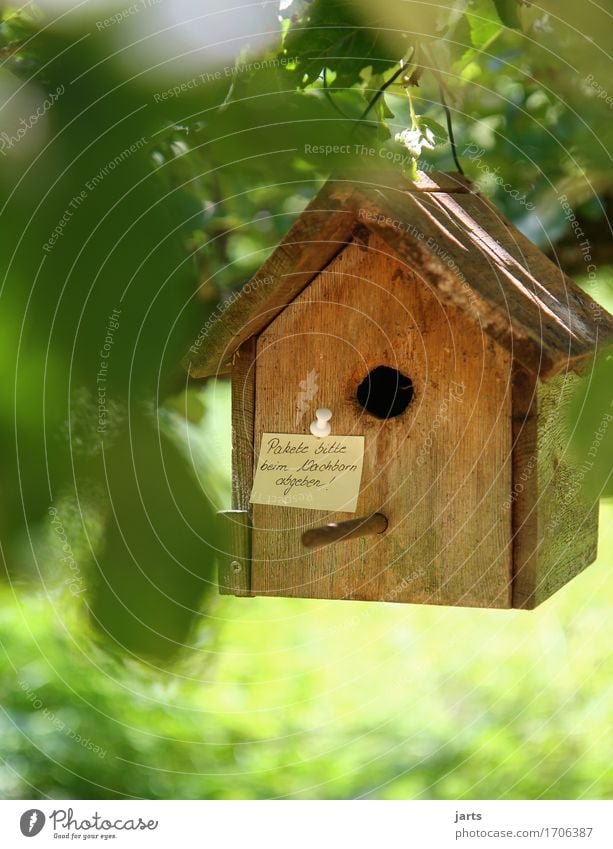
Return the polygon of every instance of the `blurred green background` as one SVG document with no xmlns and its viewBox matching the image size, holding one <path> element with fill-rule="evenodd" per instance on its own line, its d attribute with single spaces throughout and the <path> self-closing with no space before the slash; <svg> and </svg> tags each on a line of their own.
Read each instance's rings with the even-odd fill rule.
<svg viewBox="0 0 613 849">
<path fill-rule="evenodd" d="M 167 669 L 112 659 L 91 641 L 84 605 L 55 585 L 38 592 L 3 589 L 0 603 L 1 673 L 1 747 L 0 792 L 3 798 L 383 798 L 465 799 L 476 798 L 612 798 L 613 782 L 611 758 L 613 702 L 613 626 L 610 569 L 613 558 L 613 507 L 610 503 L 603 508 L 599 561 L 537 610 L 504 612 L 381 604 L 270 599 L 217 599 L 208 609 L 206 622 L 198 629 L 190 652 Z"/>
<path fill-rule="evenodd" d="M 220 598 L 215 591 L 215 551 L 223 546 L 213 514 L 229 504 L 230 462 L 229 387 L 189 383 L 179 361 L 213 310 L 257 269 L 331 172 L 394 168 L 399 180 L 419 167 L 455 168 L 448 121 L 455 128 L 456 157 L 483 192 L 599 302 L 613 310 L 613 261 L 610 215 L 613 206 L 611 16 L 595 4 L 487 0 L 435 3 L 406 0 L 299 0 L 242 6 L 233 0 L 116 3 L 45 0 L 22 9 L 0 2 L 0 537 L 3 575 L 0 584 L 0 795 L 4 798 L 357 798 L 606 798 L 613 793 L 612 603 L 613 504 L 603 500 L 599 560 L 536 612 L 501 612 L 362 603 Z M 574 408 L 569 449 L 582 462 L 611 399 L 612 361 L 600 352 L 592 378 Z M 613 429 L 608 429 L 585 485 L 589 498 L 612 494 Z M 325 153 L 339 144 L 351 152 Z"/>
</svg>

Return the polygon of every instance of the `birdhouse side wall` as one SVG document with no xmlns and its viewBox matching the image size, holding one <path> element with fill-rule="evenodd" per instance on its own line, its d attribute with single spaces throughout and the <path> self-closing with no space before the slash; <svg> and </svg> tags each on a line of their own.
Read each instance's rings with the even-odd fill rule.
<svg viewBox="0 0 613 849">
<path fill-rule="evenodd" d="M 584 377 L 572 372 L 562 373 L 544 383 L 522 369 L 515 371 L 513 384 L 514 424 L 513 481 L 511 500 L 513 514 L 514 560 L 513 607 L 532 609 L 540 604 L 582 571 L 597 557 L 598 505 L 587 501 L 581 486 L 586 469 L 569 452 L 569 429 L 565 418 L 571 398 Z"/>
</svg>

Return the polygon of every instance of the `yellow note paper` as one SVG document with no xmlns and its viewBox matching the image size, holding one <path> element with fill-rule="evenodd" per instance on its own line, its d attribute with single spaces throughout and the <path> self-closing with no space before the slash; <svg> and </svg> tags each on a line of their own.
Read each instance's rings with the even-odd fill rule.
<svg viewBox="0 0 613 849">
<path fill-rule="evenodd" d="M 364 436 L 332 436 L 320 438 L 309 435 L 263 433 L 250 502 L 259 504 L 278 505 L 310 509 L 351 512 L 356 511 L 362 473 L 364 446 Z"/>
</svg>

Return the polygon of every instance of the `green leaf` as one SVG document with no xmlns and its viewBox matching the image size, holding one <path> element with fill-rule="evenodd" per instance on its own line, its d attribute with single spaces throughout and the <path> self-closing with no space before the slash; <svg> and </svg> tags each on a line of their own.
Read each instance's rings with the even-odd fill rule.
<svg viewBox="0 0 613 849">
<path fill-rule="evenodd" d="M 183 455 L 152 419 L 140 413 L 130 418 L 129 426 L 111 448 L 105 449 L 104 464 L 109 509 L 102 554 L 97 558 L 91 614 L 96 625 L 119 650 L 142 658 L 163 659 L 171 657 L 188 641 L 191 630 L 199 618 L 203 601 L 215 588 L 215 544 L 219 535 L 210 499 L 197 481 Z"/>
<path fill-rule="evenodd" d="M 320 75 L 325 66 L 336 73 L 335 85 L 340 88 L 349 87 L 360 82 L 363 69 L 370 66 L 375 74 L 383 73 L 396 63 L 406 51 L 408 45 L 403 35 L 397 45 L 382 37 L 379 27 L 371 23 L 347 0 L 315 0 L 308 14 L 290 27 L 284 42 L 284 53 L 296 61 L 295 69 L 290 72 L 296 75 L 297 86 L 303 88 L 314 82 Z"/>
<path fill-rule="evenodd" d="M 433 119 L 427 116 L 419 116 L 417 119 L 418 126 L 422 129 L 429 128 L 439 142 L 443 142 L 448 140 L 448 133 L 446 128 Z"/>
<path fill-rule="evenodd" d="M 478 49 L 484 49 L 495 40 L 503 29 L 500 18 L 492 0 L 472 0 L 471 6 L 467 9 L 465 14 L 469 24 L 471 41 L 474 47 Z"/>
<path fill-rule="evenodd" d="M 367 85 L 367 100 L 370 101 L 382 87 L 386 83 L 385 74 L 372 74 Z M 379 97 L 375 107 L 375 114 L 381 124 L 384 124 L 386 119 L 395 117 L 388 105 L 385 98 L 385 93 Z"/>
<path fill-rule="evenodd" d="M 202 396 L 201 391 L 190 388 L 179 394 L 171 397 L 166 400 L 164 406 L 168 409 L 177 413 L 186 420 L 194 424 L 199 424 L 203 418 L 206 412 L 206 408 L 202 400 Z"/>
<path fill-rule="evenodd" d="M 493 0 L 499 17 L 503 24 L 510 28 L 517 29 L 521 29 L 521 21 L 519 15 L 518 3 L 517 0 Z"/>
<path fill-rule="evenodd" d="M 408 163 L 403 164 L 403 173 L 406 178 L 412 181 L 417 180 L 418 175 L 417 168 L 417 164 L 415 158 L 409 158 Z"/>
</svg>

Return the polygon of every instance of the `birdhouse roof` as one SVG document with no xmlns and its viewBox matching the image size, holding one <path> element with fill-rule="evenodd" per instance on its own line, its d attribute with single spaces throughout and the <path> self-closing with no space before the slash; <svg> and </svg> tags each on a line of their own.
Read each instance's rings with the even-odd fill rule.
<svg viewBox="0 0 613 849">
<path fill-rule="evenodd" d="M 472 190 L 469 183 L 455 174 L 421 174 L 414 183 L 397 174 L 387 173 L 362 179 L 340 177 L 329 181 L 296 221 L 291 230 L 251 280 L 219 306 L 202 329 L 183 362 L 194 378 L 228 374 L 234 353 L 243 342 L 262 331 L 348 243 L 357 238 L 363 244 L 369 232 L 376 233 L 388 247 L 390 254 L 419 274 L 423 281 L 437 292 L 440 301 L 463 308 L 485 332 L 510 351 L 519 363 L 545 380 L 563 369 L 577 370 L 596 350 L 613 345 L 613 319 L 507 220 L 488 200 Z"/>
</svg>

